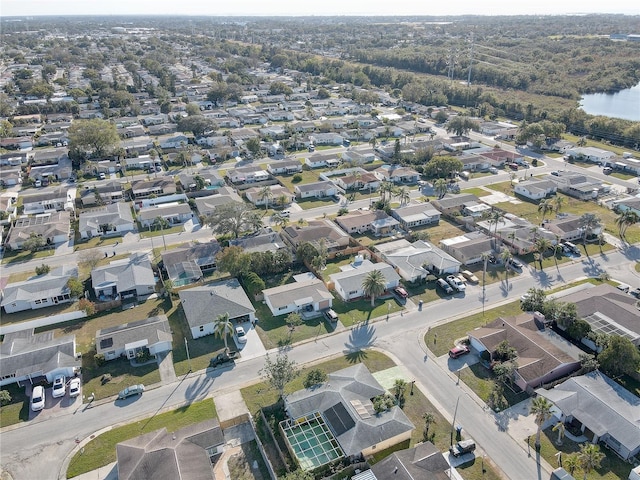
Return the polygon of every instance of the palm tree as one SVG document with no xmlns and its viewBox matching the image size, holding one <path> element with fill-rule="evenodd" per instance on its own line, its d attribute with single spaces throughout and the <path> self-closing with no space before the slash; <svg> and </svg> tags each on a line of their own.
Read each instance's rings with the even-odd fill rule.
<svg viewBox="0 0 640 480">
<path fill-rule="evenodd" d="M 377 145 L 377 141 L 376 137 L 372 137 L 369 141 L 369 143 L 375 151 L 376 143 Z"/>
<path fill-rule="evenodd" d="M 587 476 L 591 471 L 600 467 L 601 462 L 605 457 L 604 453 L 601 452 L 599 445 L 590 443 L 580 444 L 580 452 L 578 455 L 579 462 L 584 474 L 584 480 L 586 480 Z"/>
<path fill-rule="evenodd" d="M 406 205 L 410 200 L 410 193 L 406 187 L 402 187 L 397 190 L 397 191 L 396 195 L 400 201 L 401 205 L 402 206 Z"/>
<path fill-rule="evenodd" d="M 640 217 L 633 211 L 629 210 L 624 210 L 617 218 L 615 222 L 619 229 L 619 235 L 621 240 L 624 240 L 627 228 L 632 225 L 640 221 Z"/>
<path fill-rule="evenodd" d="M 278 213 L 275 213 L 271 218 L 275 225 L 279 226 L 282 229 L 286 228 L 289 222 L 288 218 L 283 216 Z"/>
<path fill-rule="evenodd" d="M 573 475 L 574 471 L 580 466 L 580 461 L 578 455 L 574 453 L 567 456 L 564 459 L 563 465 L 570 474 Z"/>
<path fill-rule="evenodd" d="M 495 225 L 494 230 L 494 250 L 497 250 L 497 231 L 498 223 L 503 222 L 504 224 L 504 219 L 505 213 L 500 210 L 496 209 L 492 209 L 489 215 L 489 219 L 488 221 L 489 225 L 493 224 Z"/>
<path fill-rule="evenodd" d="M 441 178 L 438 178 L 433 184 L 434 192 L 437 194 L 439 199 L 441 199 L 446 195 L 448 186 L 446 180 Z"/>
<path fill-rule="evenodd" d="M 386 290 L 386 280 L 382 271 L 378 270 L 373 270 L 367 274 L 362 283 L 363 290 L 365 295 L 370 296 L 371 300 L 371 307 L 374 307 L 375 302 L 375 298 L 381 294 Z"/>
<path fill-rule="evenodd" d="M 551 242 L 547 239 L 543 237 L 539 237 L 535 242 L 535 247 L 537 252 L 539 256 L 540 270 L 543 271 L 543 257 L 545 252 L 553 246 Z"/>
<path fill-rule="evenodd" d="M 159 216 L 154 219 L 152 226 L 157 230 L 161 230 L 165 229 L 169 227 L 169 223 L 168 220 L 163 217 Z"/>
<path fill-rule="evenodd" d="M 554 208 L 553 205 L 550 200 L 544 200 L 541 201 L 538 205 L 538 212 L 542 212 L 542 223 L 544 223 L 544 221 L 546 214 L 552 212 Z"/>
<path fill-rule="evenodd" d="M 564 436 L 566 427 L 563 421 L 558 421 L 556 425 L 553 427 L 553 431 L 557 431 L 558 435 L 556 442 L 557 445 L 562 445 L 562 439 Z"/>
<path fill-rule="evenodd" d="M 586 252 L 586 241 L 587 237 L 595 231 L 601 228 L 602 223 L 600 218 L 596 215 L 592 213 L 585 213 L 580 217 L 579 222 L 580 227 L 583 232 L 583 245 Z"/>
<path fill-rule="evenodd" d="M 535 422 L 537 426 L 536 439 L 535 444 L 538 449 L 540 446 L 540 437 L 543 424 L 550 418 L 552 405 L 546 398 L 541 396 L 538 396 L 532 400 L 530 408 L 530 413 L 535 415 Z"/>
<path fill-rule="evenodd" d="M 506 248 L 501 251 L 500 257 L 505 266 L 505 271 L 507 288 L 508 290 L 508 284 L 509 266 L 509 262 L 512 260 L 513 256 L 509 249 L 507 248 Z"/>
<path fill-rule="evenodd" d="M 565 201 L 565 197 L 557 194 L 553 200 L 554 212 L 557 214 L 561 212 L 562 206 Z"/>
<path fill-rule="evenodd" d="M 271 186 L 263 186 L 260 190 L 258 197 L 260 200 L 264 202 L 265 206 L 265 211 L 267 210 L 270 202 L 273 198 L 273 192 L 270 187 Z"/>
<path fill-rule="evenodd" d="M 232 322 L 229 317 L 229 313 L 219 314 L 214 324 L 214 334 L 220 338 L 224 339 L 225 350 L 228 350 L 228 346 L 227 339 L 228 335 L 233 335 L 234 331 L 234 327 Z"/>
<path fill-rule="evenodd" d="M 394 188 L 394 184 L 392 182 L 388 181 L 383 181 L 380 186 L 379 190 L 381 194 L 381 199 L 383 203 L 387 202 L 390 198 L 392 192 Z"/>
<path fill-rule="evenodd" d="M 556 235 L 555 241 L 556 242 L 552 244 L 553 254 L 554 259 L 557 270 L 559 270 L 557 256 L 558 252 L 562 251 L 561 241 L 561 237 L 558 235 Z"/>
<path fill-rule="evenodd" d="M 425 425 L 425 431 L 424 429 L 423 440 L 428 442 L 429 438 L 429 430 L 431 425 L 436 423 L 436 418 L 434 414 L 430 412 L 425 412 L 422 417 L 424 421 Z"/>
</svg>

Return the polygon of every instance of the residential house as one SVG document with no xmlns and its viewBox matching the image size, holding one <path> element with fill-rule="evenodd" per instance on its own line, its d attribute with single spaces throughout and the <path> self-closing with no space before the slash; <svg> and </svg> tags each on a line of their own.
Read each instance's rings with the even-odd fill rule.
<svg viewBox="0 0 640 480">
<path fill-rule="evenodd" d="M 300 448 L 296 443 L 297 437 L 293 435 L 286 435 L 287 430 L 305 422 L 317 424 L 326 432 L 327 444 L 337 442 L 339 449 L 335 451 L 339 459 L 342 455 L 349 457 L 368 456 L 410 439 L 414 426 L 397 404 L 384 412 L 376 413 L 372 399 L 385 394 L 385 390 L 364 365 L 361 363 L 329 374 L 326 382 L 313 388 L 297 391 L 285 397 L 285 408 L 288 418 L 280 423 L 281 430 L 285 432 L 285 441 L 293 456 Z M 309 469 L 320 466 L 304 464 L 302 468 Z M 326 456 L 325 462 L 332 460 L 335 456 Z M 322 459 L 318 459 L 321 465 Z"/>
<path fill-rule="evenodd" d="M 459 261 L 462 265 L 467 266 L 483 262 L 483 255 L 488 255 L 494 252 L 494 242 L 493 238 L 480 231 L 467 233 L 463 235 L 451 238 L 443 239 L 440 243 L 445 251 Z"/>
<path fill-rule="evenodd" d="M 81 370 L 82 361 L 76 350 L 75 335 L 68 335 L 55 338 L 53 330 L 35 334 L 33 328 L 4 334 L 3 340 L 0 344 L 0 386 L 16 383 L 20 386 L 27 382 L 34 384 L 46 379 L 47 382 L 52 383 L 55 377 L 61 374 L 67 377 L 72 377 Z"/>
<path fill-rule="evenodd" d="M 198 214 L 201 218 L 209 215 L 213 213 L 216 207 L 233 202 L 243 203 L 242 199 L 231 187 L 222 187 L 217 190 L 211 191 L 212 195 L 208 195 L 203 197 L 196 197 L 194 200 Z"/>
<path fill-rule="evenodd" d="M 257 235 L 253 235 L 229 240 L 229 245 L 242 247 L 246 253 L 261 252 L 275 252 L 282 249 L 286 249 L 287 247 L 284 241 L 278 232 L 269 231 Z"/>
<path fill-rule="evenodd" d="M 597 370 L 584 375 L 573 377 L 549 389 L 539 388 L 536 393 L 550 401 L 560 412 L 562 422 L 578 427 L 591 443 L 597 444 L 601 442 L 614 451 L 624 460 L 629 461 L 640 453 L 640 398 L 601 372 Z"/>
<path fill-rule="evenodd" d="M 368 274 L 375 270 L 379 271 L 383 275 L 385 282 L 385 291 L 391 290 L 400 284 L 400 276 L 396 272 L 392 266 L 384 262 L 374 263 L 368 260 L 364 260 L 361 256 L 356 256 L 354 262 L 342 267 L 340 272 L 329 276 L 336 292 L 343 301 L 347 301 L 359 298 L 364 297 L 365 293 L 363 283 Z"/>
<path fill-rule="evenodd" d="M 544 318 L 537 312 L 533 314 L 529 312 L 513 317 L 498 318 L 484 326 L 468 332 L 471 347 L 478 352 L 487 351 L 493 361 L 498 345 L 505 341 L 516 350 L 517 354 L 516 360 L 517 368 L 514 373 L 514 384 L 531 395 L 536 388 L 564 377 L 574 372 L 580 368 L 580 360 L 569 355 L 565 347 L 556 345 L 543 333 L 544 327 Z"/>
<path fill-rule="evenodd" d="M 465 203 L 461 211 L 461 214 L 466 217 L 471 217 L 475 219 L 482 218 L 490 213 L 492 209 L 491 205 L 481 202 L 475 202 L 471 201 Z"/>
<path fill-rule="evenodd" d="M 569 171 L 562 171 L 555 175 L 548 175 L 547 179 L 557 184 L 558 191 L 581 200 L 591 200 L 597 198 L 600 193 L 609 191 L 610 186 L 595 178 Z"/>
<path fill-rule="evenodd" d="M 421 240 L 412 243 L 403 239 L 376 245 L 376 249 L 380 252 L 385 261 L 386 261 L 395 267 L 402 278 L 409 282 L 416 282 L 426 278 L 429 273 L 433 272 L 439 275 L 458 273 L 461 263 L 449 254 L 432 244 Z"/>
<path fill-rule="evenodd" d="M 292 312 L 300 312 L 305 317 L 332 307 L 333 297 L 322 280 L 316 278 L 312 275 L 307 276 L 303 275 L 300 280 L 296 279 L 296 282 L 263 290 L 264 302 L 269 308 L 272 314 L 275 316 L 285 315 Z"/>
<path fill-rule="evenodd" d="M 225 440 L 217 419 L 210 419 L 203 422 L 187 426 L 173 432 L 168 432 L 165 427 L 116 444 L 117 468 L 117 476 L 119 480 L 137 480 L 145 478 L 180 480 L 214 480 L 213 466 L 224 450 Z"/>
<path fill-rule="evenodd" d="M 244 183 L 254 183 L 264 181 L 270 179 L 270 174 L 259 165 L 251 165 L 249 166 L 241 167 L 227 171 L 227 176 L 231 182 L 235 184 Z"/>
<path fill-rule="evenodd" d="M 441 213 L 432 206 L 431 203 L 409 203 L 407 205 L 392 209 L 392 216 L 398 220 L 403 229 L 408 230 L 418 227 L 429 225 L 435 225 L 439 224 Z"/>
<path fill-rule="evenodd" d="M 172 282 L 175 287 L 179 287 L 196 282 L 202 279 L 205 273 L 211 272 L 216 266 L 216 255 L 221 251 L 221 247 L 215 239 L 205 243 L 195 243 L 188 246 L 176 248 L 162 252 L 162 263 L 167 273 L 168 277 Z"/>
<path fill-rule="evenodd" d="M 554 219 L 545 219 L 544 228 L 549 231 L 558 236 L 561 241 L 568 241 L 572 242 L 578 240 L 582 240 L 584 236 L 585 231 L 581 224 L 581 217 L 571 214 L 562 214 Z M 594 228 L 590 233 L 590 235 L 598 235 L 602 232 L 602 227 Z"/>
<path fill-rule="evenodd" d="M 363 234 L 367 232 L 372 232 L 375 236 L 388 235 L 394 231 L 400 223 L 395 219 L 382 210 L 357 210 L 347 214 L 337 217 L 335 222 L 344 230 L 350 234 Z"/>
<path fill-rule="evenodd" d="M 301 243 L 309 242 L 318 245 L 319 241 L 323 238 L 326 247 L 329 252 L 337 251 L 346 248 L 350 242 L 350 236 L 328 219 L 310 220 L 307 225 L 302 226 L 298 225 L 289 225 L 282 230 L 281 235 L 285 242 L 291 246 L 294 252 Z"/>
<path fill-rule="evenodd" d="M 535 179 L 531 178 L 531 179 L 518 182 L 514 188 L 515 193 L 531 200 L 541 200 L 557 192 L 557 184 L 551 181 Z"/>
<path fill-rule="evenodd" d="M 279 205 L 283 206 L 291 203 L 294 197 L 294 195 L 285 187 L 281 185 L 271 185 L 266 187 L 268 188 L 270 193 L 266 197 L 263 193 L 262 187 L 255 187 L 247 189 L 245 193 L 247 200 L 257 207 L 268 205 Z"/>
<path fill-rule="evenodd" d="M 444 455 L 430 441 L 417 444 L 412 448 L 396 451 L 373 465 L 371 469 L 353 477 L 352 480 L 383 480 L 387 479 L 402 480 L 422 480 L 427 479 L 442 480 L 452 478 L 459 478 L 451 472 L 456 469 L 450 465 Z"/>
<path fill-rule="evenodd" d="M 46 274 L 34 276 L 27 280 L 7 284 L 2 290 L 2 300 L 1 305 L 7 314 L 28 310 L 34 310 L 66 303 L 70 303 L 75 300 L 71 295 L 71 291 L 67 284 L 71 278 L 78 278 L 78 267 L 62 266 L 51 270 Z"/>
<path fill-rule="evenodd" d="M 204 189 L 209 190 L 214 190 L 225 185 L 225 181 L 217 170 L 213 168 L 202 168 L 197 170 L 197 173 L 192 173 L 182 172 L 178 175 L 178 179 L 184 191 L 197 190 L 196 177 L 200 177 L 204 182 Z"/>
<path fill-rule="evenodd" d="M 631 197 L 633 198 L 628 198 L 618 201 L 614 202 L 615 207 L 621 212 L 625 212 L 625 211 L 629 210 L 635 213 L 640 217 L 640 197 Z"/>
<path fill-rule="evenodd" d="M 525 159 L 524 155 L 517 151 L 508 151 L 498 148 L 496 148 L 489 151 L 484 151 L 479 154 L 480 156 L 489 160 L 492 166 L 497 167 L 501 167 L 506 164 L 523 162 Z"/>
<path fill-rule="evenodd" d="M 95 185 L 93 188 L 85 188 L 80 193 L 80 199 L 83 207 L 85 208 L 103 204 L 109 204 L 122 201 L 124 198 L 124 192 L 123 185 L 117 181 L 109 181 Z"/>
<path fill-rule="evenodd" d="M 147 198 L 153 195 L 154 196 L 171 195 L 176 193 L 176 184 L 173 179 L 159 178 L 147 180 L 138 180 L 131 182 L 131 188 L 133 199 Z"/>
<path fill-rule="evenodd" d="M 172 135 L 160 137 L 158 139 L 159 146 L 163 149 L 180 149 L 186 147 L 189 143 L 188 137 L 184 135 L 179 134 L 177 135 Z"/>
<path fill-rule="evenodd" d="M 476 196 L 472 194 L 446 194 L 443 198 L 435 199 L 430 202 L 437 210 L 446 215 L 453 215 L 457 213 L 461 213 L 466 204 L 473 202 L 474 204 L 480 203 L 480 199 Z"/>
<path fill-rule="evenodd" d="M 169 223 L 169 226 L 181 225 L 193 219 L 193 213 L 188 203 L 171 202 L 166 204 L 156 205 L 141 208 L 138 212 L 137 219 L 140 223 L 141 227 L 146 228 L 150 228 L 156 221 L 156 219 L 161 218 L 165 220 Z"/>
<path fill-rule="evenodd" d="M 164 136 L 176 133 L 178 125 L 173 123 L 169 124 L 151 125 L 147 127 L 148 134 L 155 137 Z"/>
<path fill-rule="evenodd" d="M 24 214 L 30 215 L 67 210 L 73 211 L 74 207 L 73 203 L 76 198 L 70 194 L 75 195 L 75 189 L 71 189 L 64 187 L 60 187 L 49 191 L 26 195 L 21 195 Z"/>
<path fill-rule="evenodd" d="M 124 357 L 132 361 L 140 351 L 148 350 L 150 355 L 154 356 L 171 351 L 172 347 L 172 336 L 171 329 L 166 315 L 160 315 L 124 324 L 97 330 L 96 335 L 96 353 L 103 356 L 106 361 Z"/>
<path fill-rule="evenodd" d="M 354 165 L 362 165 L 374 162 L 376 158 L 373 152 L 360 151 L 352 150 L 347 150 L 342 153 L 342 162 L 349 162 Z"/>
<path fill-rule="evenodd" d="M 330 181 L 320 181 L 311 183 L 295 185 L 294 189 L 297 198 L 303 199 L 310 198 L 319 198 L 332 197 L 337 195 L 337 190 L 335 184 Z"/>
<path fill-rule="evenodd" d="M 499 250 L 500 243 L 504 245 L 514 254 L 522 255 L 536 251 L 536 240 L 541 237 L 547 238 L 552 244 L 556 244 L 556 237 L 554 233 L 544 227 L 533 224 L 529 221 L 509 213 L 505 213 L 503 218 L 496 223 L 489 220 L 477 221 L 476 226 L 487 234 L 496 238 L 496 244 L 495 249 Z"/>
<path fill-rule="evenodd" d="M 3 167 L 0 171 L 0 186 L 5 187 L 9 187 L 17 185 L 22 183 L 22 171 L 20 167 Z"/>
<path fill-rule="evenodd" d="M 127 155 L 131 155 L 144 154 L 150 149 L 154 147 L 154 143 L 150 136 L 144 135 L 146 136 L 135 137 L 121 140 L 120 144 L 127 154 Z"/>
<path fill-rule="evenodd" d="M 33 235 L 44 237 L 47 246 L 53 246 L 61 244 L 69 240 L 70 230 L 70 213 L 66 211 L 39 214 L 35 216 L 25 217 L 19 217 L 11 228 L 6 242 L 12 250 L 20 250 L 25 240 L 29 239 Z"/>
<path fill-rule="evenodd" d="M 335 178 L 335 183 L 337 185 L 345 190 L 357 190 L 369 192 L 376 191 L 380 185 L 380 180 L 373 173 L 356 171 L 355 173 L 349 173 L 343 176 L 339 176 Z"/>
<path fill-rule="evenodd" d="M 302 172 L 302 165 L 297 159 L 289 160 L 284 159 L 279 161 L 270 162 L 267 166 L 267 171 L 272 175 L 290 175 Z"/>
<path fill-rule="evenodd" d="M 575 146 L 571 141 L 554 138 L 548 138 L 541 146 L 541 150 L 555 151 L 561 153 L 566 153 L 567 151 Z"/>
<path fill-rule="evenodd" d="M 486 136 L 504 138 L 506 139 L 515 137 L 519 126 L 505 122 L 491 121 L 485 121 L 480 123 L 479 128 L 481 133 Z"/>
<path fill-rule="evenodd" d="M 112 261 L 109 265 L 94 268 L 91 273 L 92 285 L 96 299 L 100 301 L 110 301 L 115 299 L 126 300 L 132 298 L 143 298 L 147 297 L 155 292 L 156 280 L 147 254 L 132 254 L 130 258 Z"/>
<path fill-rule="evenodd" d="M 608 159 L 604 162 L 603 166 L 612 168 L 623 173 L 631 174 L 635 176 L 640 176 L 640 160 L 632 157 L 631 158 L 630 154 L 626 154 L 622 156 L 615 156 Z"/>
<path fill-rule="evenodd" d="M 345 139 L 342 135 L 335 133 L 330 132 L 328 133 L 322 133 L 316 132 L 309 137 L 312 143 L 319 146 L 325 145 L 334 146 L 338 146 L 342 145 Z"/>
<path fill-rule="evenodd" d="M 78 230 L 83 239 L 102 236 L 123 234 L 129 232 L 133 232 L 136 228 L 129 203 L 119 202 L 102 207 L 91 209 L 80 213 L 79 220 Z"/>
<path fill-rule="evenodd" d="M 392 165 L 383 165 L 383 166 L 375 170 L 374 173 L 381 181 L 388 181 L 397 184 L 412 184 L 417 183 L 420 178 L 420 174 L 416 171 L 410 168 Z"/>
<path fill-rule="evenodd" d="M 337 166 L 340 162 L 339 158 L 335 154 L 325 153 L 316 153 L 312 155 L 305 158 L 305 164 L 311 168 L 324 168 L 330 166 Z"/>
<path fill-rule="evenodd" d="M 241 323 L 255 320 L 255 309 L 236 278 L 228 280 L 182 290 L 179 291 L 179 296 L 182 307 L 193 338 L 198 338 L 208 335 L 214 334 L 214 327 L 216 319 L 222 315 L 228 315 L 230 320 L 235 323 Z"/>
<path fill-rule="evenodd" d="M 616 155 L 614 152 L 594 147 L 574 147 L 566 150 L 566 154 L 572 157 L 583 160 L 589 161 L 595 163 L 600 163 L 604 164 L 608 160 Z"/>
</svg>

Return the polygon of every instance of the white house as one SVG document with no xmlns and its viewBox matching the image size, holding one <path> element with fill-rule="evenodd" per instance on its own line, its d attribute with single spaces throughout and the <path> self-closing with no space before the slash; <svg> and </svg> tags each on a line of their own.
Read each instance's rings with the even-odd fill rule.
<svg viewBox="0 0 640 480">
<path fill-rule="evenodd" d="M 408 229 L 428 225 L 436 225 L 440 222 L 441 212 L 436 209 L 429 203 L 411 203 L 392 210 L 392 216 L 398 220 L 404 229 Z"/>
<path fill-rule="evenodd" d="M 532 200 L 540 200 L 545 198 L 548 196 L 556 193 L 558 187 L 554 182 L 547 180 L 530 179 L 522 181 L 516 184 L 514 188 L 515 193 L 516 193 Z"/>
<path fill-rule="evenodd" d="M 325 309 L 331 308 L 333 297 L 322 281 L 316 278 L 308 279 L 304 279 L 288 284 L 263 290 L 264 301 L 274 316 L 285 315 L 292 312 L 299 312 L 304 315 L 305 313 L 321 311 Z"/>
<path fill-rule="evenodd" d="M 102 207 L 92 209 L 81 213 L 79 217 L 79 224 L 78 229 L 83 239 L 106 235 L 112 235 L 121 234 L 134 231 L 136 228 L 129 203 L 119 202 Z"/>
<path fill-rule="evenodd" d="M 108 301 L 116 299 L 125 300 L 132 298 L 144 298 L 154 293 L 156 282 L 147 254 L 132 254 L 130 258 L 113 261 L 108 265 L 95 268 L 91 273 L 92 286 L 97 299 L 101 301 Z"/>
<path fill-rule="evenodd" d="M 250 188 L 245 191 L 245 195 L 247 199 L 256 206 L 264 206 L 265 204 L 272 205 L 286 205 L 290 203 L 294 197 L 286 187 L 279 185 L 272 185 L 267 187 L 269 191 L 269 195 L 265 196 L 263 194 L 263 189 L 259 187 Z"/>
<path fill-rule="evenodd" d="M 567 150 L 566 151 L 567 154 L 572 157 L 579 158 L 595 163 L 599 162 L 603 163 L 610 158 L 615 156 L 615 153 L 607 150 L 601 149 L 594 147 L 574 147 Z"/>
<path fill-rule="evenodd" d="M 404 280 L 411 282 L 415 282 L 426 277 L 431 271 L 440 275 L 449 274 L 454 274 L 458 272 L 461 264 L 459 261 L 439 248 L 428 242 L 422 241 L 418 241 L 411 243 L 403 239 L 377 245 L 376 248 L 387 262 L 397 268 L 399 273 Z"/>
<path fill-rule="evenodd" d="M 2 291 L 2 300 L 1 305 L 8 314 L 26 310 L 33 310 L 58 305 L 64 303 L 69 303 L 73 301 L 70 289 L 67 284 L 70 278 L 77 278 L 78 274 L 78 268 L 69 266 L 62 266 L 52 270 L 46 274 L 32 277 L 28 280 L 7 284 Z"/>
<path fill-rule="evenodd" d="M 64 187 L 60 187 L 48 192 L 37 193 L 29 195 L 22 195 L 22 200 L 23 210 L 25 215 L 33 215 L 43 213 L 67 210 L 74 211 L 73 201 L 75 197 L 75 189 L 69 189 Z M 69 195 L 73 192 L 73 196 Z"/>
<path fill-rule="evenodd" d="M 371 271 L 377 270 L 381 272 L 385 280 L 385 290 L 390 290 L 398 286 L 400 282 L 400 277 L 392 266 L 384 262 L 374 263 L 368 260 L 363 260 L 361 256 L 357 256 L 354 262 L 341 268 L 341 272 L 329 276 L 334 285 L 335 290 L 342 300 L 347 301 L 365 296 L 363 285 L 364 280 Z"/>
<path fill-rule="evenodd" d="M 321 181 L 300 185 L 295 185 L 295 192 L 297 197 L 302 199 L 309 198 L 321 198 L 333 196 L 337 194 L 336 186 L 330 181 Z"/>
<path fill-rule="evenodd" d="M 122 356 L 130 360 L 136 358 L 137 353 L 147 348 L 152 356 L 172 350 L 172 332 L 166 315 L 161 315 L 98 330 L 96 334 L 96 353 L 104 356 L 105 361 L 112 360 Z"/>
<path fill-rule="evenodd" d="M 143 228 L 150 228 L 158 217 L 162 218 L 169 222 L 169 226 L 180 225 L 192 219 L 193 218 L 193 214 L 188 203 L 181 203 L 174 202 L 158 205 L 154 205 L 140 209 L 137 215 L 138 220 Z"/>
<path fill-rule="evenodd" d="M 302 164 L 296 159 L 292 160 L 283 160 L 275 162 L 270 162 L 267 166 L 267 171 L 273 175 L 290 175 L 296 173 L 302 172 Z"/>
</svg>

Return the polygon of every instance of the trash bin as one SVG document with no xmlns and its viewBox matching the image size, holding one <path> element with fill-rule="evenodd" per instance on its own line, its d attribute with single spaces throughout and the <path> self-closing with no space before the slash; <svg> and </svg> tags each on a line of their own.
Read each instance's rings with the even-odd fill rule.
<svg viewBox="0 0 640 480">
<path fill-rule="evenodd" d="M 423 302 L 424 301 L 420 300 L 418 305 L 419 311 L 422 311 Z"/>
</svg>

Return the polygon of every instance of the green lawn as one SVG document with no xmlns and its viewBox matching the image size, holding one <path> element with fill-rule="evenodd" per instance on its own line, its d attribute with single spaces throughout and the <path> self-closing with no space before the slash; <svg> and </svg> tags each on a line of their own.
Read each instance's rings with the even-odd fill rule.
<svg viewBox="0 0 640 480">
<path fill-rule="evenodd" d="M 460 380 L 470 388 L 486 403 L 494 383 L 493 379 L 494 377 L 491 371 L 479 363 L 477 363 L 471 366 L 463 368 L 460 372 Z M 525 392 L 515 393 L 506 386 L 503 392 L 509 406 L 513 406 L 529 397 Z"/>
<path fill-rule="evenodd" d="M 42 250 L 37 252 L 33 252 L 21 250 L 6 250 L 0 263 L 1 264 L 8 264 L 25 262 L 30 261 L 36 259 L 40 259 L 49 257 L 55 255 L 55 249 L 48 249 L 46 250 Z"/>
<path fill-rule="evenodd" d="M 67 477 L 71 478 L 94 470 L 110 463 L 116 461 L 116 445 L 121 442 L 165 427 L 167 431 L 172 432 L 189 425 L 194 424 L 217 417 L 214 402 L 210 399 L 193 403 L 169 412 L 159 414 L 147 419 L 114 428 L 98 436 L 85 445 L 82 451 L 78 452 L 72 459 L 67 470 Z"/>
<path fill-rule="evenodd" d="M 393 314 L 398 312 L 404 310 L 404 307 L 398 304 L 393 297 L 385 299 L 376 299 L 373 309 L 369 299 L 362 299 L 346 302 L 342 301 L 341 299 L 335 298 L 333 302 L 333 309 L 339 315 L 340 321 L 345 327 L 356 325 L 362 322 L 366 322 L 374 318 L 386 316 L 388 313 Z"/>
<path fill-rule="evenodd" d="M 421 232 L 425 232 L 429 234 L 429 242 L 430 242 L 436 245 L 443 239 L 462 235 L 467 232 L 460 226 L 445 218 L 441 218 L 438 225 L 426 226 L 419 228 L 413 228 L 412 232 L 416 233 Z"/>
<path fill-rule="evenodd" d="M 25 394 L 25 387 L 20 387 L 16 384 L 9 384 L 0 389 L 8 391 L 11 397 L 11 402 L 8 404 L 0 407 L 0 428 L 4 427 L 28 420 L 29 416 L 29 399 Z"/>
<path fill-rule="evenodd" d="M 336 203 L 332 197 L 327 197 L 323 198 L 303 199 L 298 199 L 296 203 L 300 206 L 301 209 L 306 210 L 322 207 L 333 205 L 336 205 Z"/>
<path fill-rule="evenodd" d="M 279 176 L 275 176 L 284 186 L 288 188 L 290 192 L 295 192 L 295 186 L 319 181 L 319 174 L 324 170 L 304 170 L 300 172 L 293 175 Z M 293 179 L 295 175 L 303 178 L 299 181 L 294 183 Z"/>
<path fill-rule="evenodd" d="M 184 227 L 181 225 L 177 226 L 171 227 L 165 229 L 148 231 L 140 228 L 139 231 L 140 238 L 144 238 L 157 237 L 166 235 L 170 234 L 179 233 L 184 231 Z"/>
<path fill-rule="evenodd" d="M 96 351 L 94 349 L 87 352 L 82 355 L 82 375 L 84 384 L 83 389 L 85 395 L 94 394 L 96 400 L 110 397 L 118 394 L 118 392 L 131 385 L 138 384 L 142 384 L 147 387 L 161 381 L 157 364 L 155 362 L 135 367 L 126 358 L 120 358 L 106 362 L 101 366 L 97 365 L 94 358 Z M 112 379 L 104 383 L 100 380 L 104 374 L 110 374 Z"/>
<path fill-rule="evenodd" d="M 93 237 L 92 239 L 76 241 L 74 245 L 74 250 L 82 250 L 86 249 L 95 248 L 105 247 L 113 245 L 117 242 L 122 242 L 122 237 L 110 237 L 106 238 L 100 237 Z"/>
<path fill-rule="evenodd" d="M 461 193 L 466 194 L 472 194 L 478 197 L 481 197 L 491 195 L 491 192 L 488 191 L 482 188 L 477 187 L 474 187 L 470 188 L 461 190 Z"/>
</svg>

